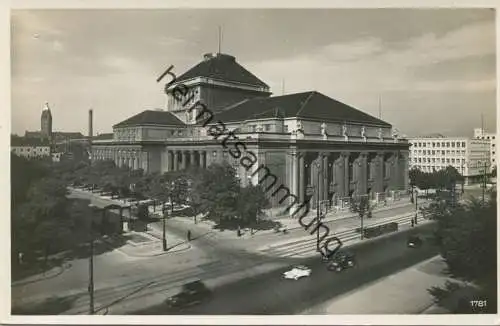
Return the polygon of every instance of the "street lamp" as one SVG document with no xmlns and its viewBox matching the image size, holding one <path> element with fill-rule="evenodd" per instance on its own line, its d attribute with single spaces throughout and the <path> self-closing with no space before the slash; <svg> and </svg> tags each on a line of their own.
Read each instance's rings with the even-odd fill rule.
<svg viewBox="0 0 500 326">
<path fill-rule="evenodd" d="M 317 169 L 317 173 L 316 196 L 316 202 L 317 220 L 318 226 L 321 221 L 322 215 L 321 216 L 320 205 L 320 186 L 319 188 L 320 182 L 320 176 L 322 175 L 322 171 L 321 166 L 317 161 L 315 165 Z M 319 247 L 320 238 L 319 235 L 319 227 L 317 227 L 317 251 L 321 251 Z"/>
<path fill-rule="evenodd" d="M 415 203 L 415 212 L 414 223 L 417 224 L 418 224 L 418 190 L 415 189 L 414 193 Z"/>
<path fill-rule="evenodd" d="M 94 304 L 94 247 L 94 236 L 93 232 L 94 224 L 94 217 L 93 212 L 99 210 L 99 208 L 93 204 L 89 204 L 88 208 L 89 207 L 92 211 L 91 218 L 89 233 L 89 247 L 90 251 L 89 262 L 89 283 L 88 287 L 89 297 L 89 314 L 92 315 L 95 313 Z"/>
</svg>

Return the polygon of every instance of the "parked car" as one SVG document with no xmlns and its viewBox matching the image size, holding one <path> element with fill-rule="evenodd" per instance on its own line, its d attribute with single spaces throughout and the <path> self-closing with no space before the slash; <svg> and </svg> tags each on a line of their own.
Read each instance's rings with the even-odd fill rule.
<svg viewBox="0 0 500 326">
<path fill-rule="evenodd" d="M 356 259 L 354 253 L 346 251 L 341 251 L 332 257 L 332 258 L 329 263 L 327 268 L 331 271 L 340 272 L 346 269 L 356 267 L 357 264 Z"/>
<path fill-rule="evenodd" d="M 407 246 L 410 248 L 417 248 L 422 246 L 423 242 L 420 236 L 416 235 L 410 235 L 407 240 Z"/>
<path fill-rule="evenodd" d="M 283 273 L 283 277 L 286 279 L 292 279 L 297 280 L 303 277 L 307 277 L 311 275 L 311 270 L 309 267 L 302 265 L 299 265 L 295 266 L 290 270 Z"/>
<path fill-rule="evenodd" d="M 207 288 L 205 284 L 202 281 L 199 280 L 182 285 L 184 286 L 181 292 L 171 297 L 166 300 L 166 304 L 171 308 L 182 308 L 187 307 L 198 304 L 208 299 L 212 296 L 211 290 Z"/>
</svg>

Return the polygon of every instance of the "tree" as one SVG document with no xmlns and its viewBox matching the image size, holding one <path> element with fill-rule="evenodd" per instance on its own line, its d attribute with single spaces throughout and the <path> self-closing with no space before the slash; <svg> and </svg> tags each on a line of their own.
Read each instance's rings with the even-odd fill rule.
<svg viewBox="0 0 500 326">
<path fill-rule="evenodd" d="M 491 177 L 494 178 L 496 178 L 497 174 L 497 166 L 495 166 L 497 165 L 493 166 L 491 173 Z"/>
<path fill-rule="evenodd" d="M 220 224 L 233 219 L 238 215 L 237 207 L 237 203 L 240 185 L 235 175 L 235 170 L 228 163 L 210 165 L 206 171 L 201 177 L 200 184 L 196 187 L 199 191 L 200 201 L 200 207 L 202 211 L 207 212 L 206 217 Z"/>
<path fill-rule="evenodd" d="M 65 184 L 58 179 L 52 178 L 44 178 L 31 186 L 28 192 L 29 201 L 24 203 L 13 216 L 13 250 L 16 254 L 21 251 L 35 255 L 37 251 L 41 249 L 43 251 L 46 263 L 49 254 L 54 250 L 66 246 L 71 237 L 72 222 L 67 213 L 67 209 L 68 199 L 66 198 L 67 192 Z"/>
<path fill-rule="evenodd" d="M 253 227 L 257 224 L 259 215 L 260 217 L 263 213 L 263 210 L 269 206 L 269 201 L 260 185 L 250 185 L 240 189 L 238 196 L 238 202 L 237 207 L 238 215 L 243 225 Z"/>
<path fill-rule="evenodd" d="M 484 204 L 474 199 L 466 204 L 459 204 L 452 208 L 448 207 L 441 202 L 435 203 L 430 207 L 433 218 L 437 220 L 436 240 L 440 247 L 441 254 L 447 265 L 449 274 L 455 279 L 474 283 L 481 289 L 480 298 L 488 301 L 487 308 L 495 310 L 497 305 L 496 288 L 497 265 L 496 244 L 497 233 L 496 208 L 496 193 L 492 193 L 489 201 Z M 435 294 L 439 292 L 435 288 L 430 291 Z M 491 310 L 490 313 L 497 313 Z"/>
</svg>

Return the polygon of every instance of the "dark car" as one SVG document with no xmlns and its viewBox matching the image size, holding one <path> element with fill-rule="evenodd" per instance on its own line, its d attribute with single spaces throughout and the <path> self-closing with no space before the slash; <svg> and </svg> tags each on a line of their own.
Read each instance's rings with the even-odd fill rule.
<svg viewBox="0 0 500 326">
<path fill-rule="evenodd" d="M 333 271 L 339 272 L 349 268 L 354 268 L 357 264 L 356 259 L 354 253 L 346 251 L 341 251 L 332 257 L 328 265 L 328 270 Z"/>
<path fill-rule="evenodd" d="M 190 283 L 184 284 L 181 292 L 167 299 L 166 302 L 167 305 L 172 308 L 181 308 L 199 304 L 210 297 L 212 293 L 205 285 L 203 282 L 198 280 Z"/>
<path fill-rule="evenodd" d="M 407 246 L 410 248 L 417 248 L 422 246 L 423 242 L 420 236 L 416 235 L 412 235 L 408 237 L 407 242 Z"/>
</svg>

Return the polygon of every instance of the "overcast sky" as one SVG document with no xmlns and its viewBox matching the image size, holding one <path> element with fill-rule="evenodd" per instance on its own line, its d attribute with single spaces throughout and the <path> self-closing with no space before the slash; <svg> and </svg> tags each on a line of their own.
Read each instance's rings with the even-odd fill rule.
<svg viewBox="0 0 500 326">
<path fill-rule="evenodd" d="M 204 53 L 217 51 L 218 25 L 223 27 L 222 52 L 236 56 L 238 62 L 268 84 L 275 95 L 282 94 L 282 80 L 285 80 L 285 93 L 315 90 L 374 115 L 378 115 L 379 95 L 382 103 L 382 118 L 410 136 L 438 132 L 448 135 L 472 135 L 472 128 L 480 126 L 482 112 L 485 128 L 494 131 L 496 119 L 495 30 L 494 11 L 486 9 L 451 9 L 429 10 L 407 9 L 327 9 L 287 10 L 283 9 L 201 10 L 36 10 L 12 12 L 12 132 L 22 134 L 27 130 L 40 130 L 40 112 L 46 100 L 52 108 L 54 130 L 87 132 L 87 114 L 89 107 L 94 109 L 94 133 L 112 132 L 112 125 L 144 110 L 163 107 L 165 102 L 162 85 L 156 83 L 156 79 L 171 63 L 177 75 L 201 61 Z"/>
</svg>

